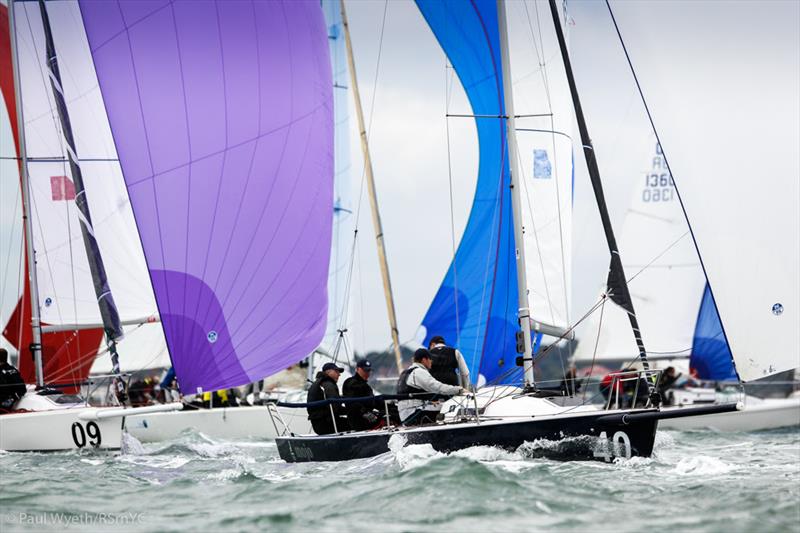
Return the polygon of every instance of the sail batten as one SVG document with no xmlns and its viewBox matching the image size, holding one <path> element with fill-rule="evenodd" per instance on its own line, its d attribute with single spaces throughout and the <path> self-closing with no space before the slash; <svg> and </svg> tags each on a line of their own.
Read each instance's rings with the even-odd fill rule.
<svg viewBox="0 0 800 533">
<path fill-rule="evenodd" d="M 325 25 L 318 1 L 184 4 L 86 1 L 79 2 L 155 293 L 169 350 L 182 390 L 189 392 L 229 387 L 255 381 L 294 364 L 316 348 L 325 331 L 327 315 L 327 281 L 332 222 L 333 138 L 332 82 Z"/>
</svg>

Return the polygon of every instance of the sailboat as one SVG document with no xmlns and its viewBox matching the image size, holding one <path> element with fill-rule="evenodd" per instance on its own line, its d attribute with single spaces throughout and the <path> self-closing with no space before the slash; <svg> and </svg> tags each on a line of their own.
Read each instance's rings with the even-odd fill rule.
<svg viewBox="0 0 800 533">
<path fill-rule="evenodd" d="M 625 257 L 625 270 L 636 274 L 630 283 L 632 297 L 637 305 L 637 314 L 645 331 L 654 331 L 647 337 L 653 363 L 661 368 L 672 366 L 686 377 L 692 371 L 693 381 L 715 382 L 718 392 L 712 387 L 689 386 L 668 391 L 664 405 L 685 406 L 742 400 L 744 410 L 698 417 L 665 420 L 660 427 L 667 429 L 691 429 L 710 428 L 720 431 L 751 431 L 800 425 L 800 398 L 764 398 L 749 394 L 743 395 L 730 350 L 725 340 L 720 319 L 676 195 L 672 178 L 665 166 L 660 147 L 654 135 L 642 137 L 639 147 L 633 142 L 626 142 L 630 155 L 641 149 L 646 164 L 637 169 L 638 178 L 625 217 L 620 243 L 623 248 L 632 252 Z M 636 358 L 636 346 L 619 327 L 628 319 L 620 310 L 608 307 L 601 317 L 595 314 L 574 354 L 574 359 L 589 375 L 594 367 L 620 368 Z M 758 393 L 758 388 L 744 390 Z"/>
<path fill-rule="evenodd" d="M 98 179 L 110 172 L 104 157 L 80 159 L 77 154 L 97 147 L 93 133 L 94 117 L 86 113 L 73 121 L 64 94 L 65 85 L 61 70 L 46 6 L 42 3 L 23 10 L 29 21 L 38 21 L 21 50 L 14 15 L 24 12 L 16 5 L 2 8 L 7 30 L 2 34 L 5 65 L 13 68 L 3 70 L 4 127 L 14 142 L 3 145 L 14 150 L 4 158 L 3 174 L 13 183 L 20 179 L 22 199 L 16 192 L 8 196 L 17 202 L 25 233 L 16 240 L 28 252 L 20 258 L 21 271 L 26 274 L 21 298 L 4 333 L 18 349 L 28 338 L 32 358 L 21 348 L 19 362 L 23 378 L 33 382 L 26 394 L 15 403 L 13 411 L 0 417 L 0 450 L 54 450 L 90 447 L 116 450 L 122 445 L 122 420 L 128 414 L 180 409 L 180 403 L 133 409 L 119 407 L 95 408 L 71 393 L 81 386 L 104 335 L 111 358 L 115 397 L 122 402 L 126 396 L 118 365 L 117 343 L 122 339 L 122 323 L 142 320 L 142 299 L 125 297 L 136 292 L 138 280 L 134 277 L 117 293 L 125 303 L 117 307 L 111 287 L 127 266 L 136 261 L 136 253 L 125 251 L 125 240 L 114 237 L 125 224 L 125 203 L 119 203 L 112 181 Z M 116 261 L 105 261 L 100 251 L 100 242 L 107 252 L 117 252 Z M 96 194 L 97 204 L 86 190 L 87 183 Z"/>
<path fill-rule="evenodd" d="M 675 429 L 708 428 L 724 431 L 744 431 L 800 425 L 800 405 L 796 398 L 758 398 L 763 377 L 800 366 L 796 334 L 785 329 L 782 298 L 797 294 L 797 222 L 796 186 L 789 177 L 796 173 L 797 103 L 780 72 L 797 72 L 786 39 L 796 39 L 796 28 L 765 29 L 748 21 L 762 16 L 755 5 L 739 4 L 721 22 L 712 6 L 697 4 L 685 15 L 692 24 L 681 32 L 681 43 L 673 42 L 665 25 L 658 46 L 633 21 L 638 15 L 667 20 L 676 13 L 667 6 L 649 6 L 646 13 L 634 5 L 614 4 L 614 11 L 645 95 L 647 108 L 642 105 L 605 5 L 581 5 L 573 10 L 585 19 L 608 21 L 586 31 L 587 39 L 609 41 L 615 45 L 606 52 L 600 46 L 589 61 L 605 68 L 586 69 L 589 81 L 601 92 L 620 94 L 617 102 L 604 102 L 609 114 L 619 113 L 604 141 L 624 147 L 625 156 L 605 159 L 601 170 L 624 181 L 633 176 L 620 244 L 643 331 L 647 331 L 648 348 L 661 368 L 672 364 L 687 376 L 691 367 L 699 380 L 718 382 L 719 393 L 708 387 L 674 391 L 674 404 L 704 404 L 741 398 L 745 407 L 741 412 L 665 421 L 661 427 Z M 591 361 L 615 368 L 636 356 L 636 346 L 616 327 L 628 319 L 617 309 L 607 307 L 601 321 L 597 315 L 587 326 L 575 355 L 577 363 L 588 366 Z M 728 146 L 759 147 L 766 137 L 743 132 L 734 141 L 729 138 L 735 126 L 716 106 L 752 104 L 774 93 L 773 103 L 786 111 L 766 110 L 755 119 L 755 130 L 770 128 L 778 145 L 769 147 L 777 156 L 761 166 L 744 158 L 725 158 L 717 139 L 728 139 Z M 778 61 L 764 66 L 744 83 L 725 85 L 734 78 L 739 58 L 730 52 L 737 30 L 757 27 L 752 51 Z M 721 43 L 695 59 L 687 50 L 699 50 L 708 38 Z M 746 247 L 748 254 L 737 254 L 734 242 L 761 231 Z M 780 354 L 780 363 L 761 364 L 751 370 L 754 363 L 768 354 Z M 778 17 L 796 20 L 796 7 L 784 5 Z M 719 88 L 725 87 L 711 109 L 704 105 Z M 763 300 L 767 294 L 782 295 L 768 306 Z M 748 193 L 758 173 L 758 195 Z M 719 65 L 704 75 L 697 74 L 707 64 Z M 691 96 L 687 102 L 676 103 L 674 94 Z M 781 217 L 777 223 L 761 223 L 773 215 Z M 761 273 L 770 279 L 762 294 Z M 673 110 L 687 121 L 679 127 Z M 668 133 L 673 146 L 660 144 Z M 742 331 L 751 332 L 746 343 Z M 674 96 L 664 94 L 669 87 Z"/>
<path fill-rule="evenodd" d="M 595 309 L 607 302 L 624 309 L 643 370 L 632 374 L 616 374 L 609 390 L 624 389 L 626 380 L 636 387 L 632 405 L 625 406 L 612 395 L 601 409 L 584 403 L 565 407 L 556 402 L 552 392 L 536 387 L 531 337 L 539 328 L 565 338 L 571 327 L 558 334 L 557 327 L 543 327 L 531 315 L 520 207 L 521 176 L 518 165 L 504 2 L 432 2 L 417 0 L 418 7 L 444 49 L 469 98 L 483 151 L 484 143 L 493 143 L 499 164 L 495 170 L 496 188 L 508 192 L 501 204 L 511 208 L 513 233 L 507 224 L 493 242 L 496 251 L 514 250 L 512 254 L 495 253 L 495 264 L 511 263 L 505 267 L 517 281 L 517 315 L 519 327 L 489 329 L 493 317 L 484 315 L 476 326 L 486 348 L 503 367 L 520 351 L 523 356 L 516 358 L 524 369 L 524 386 L 501 385 L 482 388 L 475 396 L 457 396 L 443 405 L 444 420 L 432 426 L 390 428 L 368 432 L 355 432 L 321 436 L 285 435 L 276 440 L 281 457 L 288 462 L 341 460 L 368 457 L 389 451 L 393 439 L 403 444 L 429 444 L 438 451 L 447 452 L 470 446 L 484 445 L 515 449 L 527 444 L 546 443 L 538 447 L 546 454 L 566 458 L 611 460 L 614 456 L 650 456 L 659 420 L 735 411 L 740 407 L 735 403 L 667 411 L 659 407 L 659 397 L 653 389 L 659 373 L 650 368 L 645 346 L 606 205 L 596 157 L 589 136 L 562 30 L 562 17 L 554 0 L 548 2 L 589 173 L 611 258 L 605 293 Z M 732 349 L 746 357 L 751 366 L 744 376 L 773 373 L 791 367 L 792 358 L 770 353 L 760 354 Z M 464 297 L 450 286 L 451 310 L 459 310 Z M 796 297 L 785 275 L 779 293 L 789 300 Z M 784 342 L 793 333 L 784 321 L 774 325 Z M 694 235 L 702 251 L 706 239 L 714 241 L 714 233 L 701 237 Z M 724 251 L 710 244 L 708 256 Z M 721 268 L 720 257 L 705 262 Z M 784 312 L 777 306 L 772 310 L 775 316 Z M 513 246 L 498 244 L 513 238 Z M 462 331 L 461 338 L 476 332 Z M 495 123 L 493 130 L 482 122 Z M 509 379 L 507 373 L 494 378 Z M 475 289 L 463 284 L 461 290 Z"/>
<path fill-rule="evenodd" d="M 105 181 L 123 184 L 147 267 L 145 271 L 172 361 L 184 389 L 194 392 L 232 387 L 258 380 L 300 360 L 319 344 L 326 326 L 328 260 L 330 255 L 332 188 L 332 85 L 325 29 L 319 4 L 312 2 L 180 5 L 90 1 L 77 3 L 11 5 L 11 30 L 15 32 L 14 13 L 34 21 L 63 16 L 82 19 L 81 35 L 71 42 L 78 53 L 84 41 L 91 52 L 90 75 L 97 80 L 108 138 Z M 114 448 L 120 446 L 122 417 L 177 408 L 182 404 L 139 408 L 92 408 L 71 404 L 51 412 L 17 413 L 0 417 L 3 449 L 64 449 L 87 446 Z M 24 144 L 32 134 L 20 112 L 21 168 L 24 179 L 39 155 L 29 157 Z M 74 165 L 87 174 L 80 147 L 69 145 L 59 162 L 74 164 L 65 180 L 77 181 Z M 75 97 L 55 74 L 49 77 L 68 110 Z M 36 264 L 31 226 L 27 224 L 29 264 Z M 33 275 L 30 289 L 35 309 L 42 307 Z M 26 103 L 29 86 L 16 79 L 17 94 Z M 75 138 L 91 136 L 74 121 Z M 91 192 L 76 191 L 73 196 L 91 198 Z M 66 423 L 65 439 L 54 429 Z M 69 185 L 61 185 L 60 194 L 70 196 Z M 94 202 L 109 202 L 115 198 L 101 195 Z M 48 40 L 48 58 L 56 57 Z"/>
</svg>

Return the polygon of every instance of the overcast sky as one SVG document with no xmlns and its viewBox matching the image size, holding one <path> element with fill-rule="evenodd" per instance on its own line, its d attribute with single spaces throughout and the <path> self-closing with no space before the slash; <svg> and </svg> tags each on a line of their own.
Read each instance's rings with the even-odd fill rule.
<svg viewBox="0 0 800 533">
<path fill-rule="evenodd" d="M 361 1 L 348 3 L 360 87 L 367 115 L 374 96 L 374 109 L 370 139 L 392 281 L 394 287 L 401 340 L 411 340 L 452 258 L 445 117 L 445 56 L 412 1 L 389 1 L 376 86 L 375 73 L 384 1 Z M 790 0 L 772 2 L 720 1 L 683 2 L 676 0 L 646 1 L 611 2 L 627 44 L 659 47 L 660 41 L 682 54 L 702 58 L 703 48 L 740 36 L 733 48 L 715 50 L 715 64 L 693 61 L 700 68 L 739 71 L 753 60 L 778 65 L 777 82 L 784 87 L 795 87 L 800 76 L 800 3 Z M 632 159 L 632 142 L 653 135 L 604 1 L 568 1 L 570 50 L 579 90 L 601 170 L 613 224 L 619 237 L 635 183 L 645 160 Z M 608 263 L 607 247 L 586 174 L 582 151 L 575 150 L 576 175 L 573 226 L 573 319 L 583 313 L 595 300 L 603 283 Z M 351 332 L 357 349 L 388 347 L 390 337 L 368 212 L 362 211 L 355 299 Z M 537 72 L 531 41 L 521 36 L 541 24 L 545 32 L 545 61 L 562 61 L 546 36 L 551 23 L 546 1 L 507 3 L 515 90 L 519 81 Z M 453 167 L 455 236 L 460 238 L 471 203 L 477 168 L 477 144 L 472 123 L 464 119 L 450 119 L 450 154 Z M 680 76 L 683 65 L 668 61 L 654 66 L 636 49 L 631 52 L 638 69 L 668 83 L 671 76 Z M 786 115 L 782 125 L 798 130 L 797 98 L 784 93 Z M 457 82 L 449 107 L 451 113 L 469 113 L 469 107 Z M 537 105 L 515 91 L 516 114 L 543 112 Z M 759 108 L 758 93 L 755 100 L 735 103 L 749 109 Z M 357 136 L 353 135 L 353 162 L 359 163 Z"/>
<path fill-rule="evenodd" d="M 347 3 L 362 101 L 370 126 L 370 142 L 401 340 L 413 343 L 420 323 L 452 259 L 454 237 L 457 244 L 469 213 L 477 172 L 477 141 L 473 122 L 468 119 L 450 118 L 450 141 L 448 150 L 445 113 L 470 113 L 469 105 L 456 79 L 447 103 L 445 56 L 412 0 L 360 0 Z M 614 167 L 627 156 L 626 135 L 648 135 L 642 127 L 641 107 L 603 2 L 572 1 L 568 2 L 570 48 L 579 88 L 602 170 Z M 352 112 L 351 150 L 353 205 L 359 209 L 359 232 L 349 325 L 352 345 L 359 351 L 387 348 L 391 341 L 368 203 L 362 187 L 362 162 L 355 122 Z M 581 151 L 576 151 L 574 234 L 573 317 L 591 304 L 602 282 L 608 258 L 594 201 L 585 175 Z M 535 27 L 551 28 L 547 2 L 528 0 L 507 2 L 514 81 L 536 75 L 537 69 L 527 34 Z M 614 2 L 615 10 L 630 12 L 620 14 L 623 33 L 648 34 L 653 39 L 679 40 L 687 5 L 677 1 L 659 3 L 658 18 L 648 12 L 648 2 Z M 794 32 L 790 18 L 787 47 L 798 47 L 797 1 L 791 0 L 769 4 L 721 1 L 690 4 L 725 19 L 733 5 L 763 6 L 763 11 L 794 14 Z M 604 176 L 607 200 L 618 231 L 637 174 Z M 540 105 L 515 94 L 517 114 L 542 113 Z M 545 61 L 562 61 L 551 43 L 544 53 Z M 448 154 L 453 178 L 452 224 L 448 168 Z M 0 223 L 7 229 L 10 211 L 4 207 Z M 384 10 L 386 15 L 378 61 Z M 2 131 L 3 144 L 8 140 L 7 131 Z M 758 45 L 742 36 L 749 47 Z M 797 68 L 787 74 L 797 76 Z"/>
</svg>

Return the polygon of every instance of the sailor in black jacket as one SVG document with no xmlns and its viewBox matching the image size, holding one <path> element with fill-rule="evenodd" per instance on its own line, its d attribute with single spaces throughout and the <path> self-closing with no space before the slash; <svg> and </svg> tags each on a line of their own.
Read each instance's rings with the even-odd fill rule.
<svg viewBox="0 0 800 533">
<path fill-rule="evenodd" d="M 344 406 L 340 403 L 334 403 L 327 405 L 307 408 L 312 427 L 318 435 L 330 434 L 349 430 Z M 307 403 L 340 397 L 337 382 L 341 373 L 345 370 L 334 363 L 326 363 L 316 377 L 315 381 L 308 390 Z M 336 416 L 335 425 L 332 415 Z"/>
<path fill-rule="evenodd" d="M 8 363 L 8 352 L 4 349 L 0 348 L 0 411 L 8 411 L 12 409 L 14 405 L 26 392 L 26 386 L 18 370 L 12 365 Z"/>
<path fill-rule="evenodd" d="M 359 431 L 372 429 L 380 425 L 380 412 L 375 410 L 380 408 L 373 402 L 351 402 L 346 405 L 349 423 L 352 429 Z M 372 366 L 369 360 L 359 360 L 356 366 L 356 374 L 345 381 L 342 389 L 343 397 L 356 398 L 360 398 L 374 396 L 373 388 L 367 383 L 372 370 Z"/>
</svg>

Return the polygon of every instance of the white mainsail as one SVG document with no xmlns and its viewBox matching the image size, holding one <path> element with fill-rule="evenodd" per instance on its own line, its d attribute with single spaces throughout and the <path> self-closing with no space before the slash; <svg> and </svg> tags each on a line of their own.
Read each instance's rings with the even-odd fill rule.
<svg viewBox="0 0 800 533">
<path fill-rule="evenodd" d="M 628 277 L 630 292 L 647 348 L 651 355 L 689 356 L 698 312 L 705 284 L 705 278 L 670 176 L 655 136 L 643 134 L 626 137 L 626 161 L 633 159 L 640 163 L 635 167 L 625 164 L 605 165 L 604 169 L 610 176 L 625 176 L 628 172 L 636 175 L 630 205 L 626 212 L 619 241 L 625 272 Z M 574 357 L 579 361 L 598 359 L 622 359 L 630 361 L 639 355 L 626 312 L 618 306 L 608 303 L 601 312 L 595 311 L 588 326 L 583 329 Z"/>
<path fill-rule="evenodd" d="M 525 231 L 526 269 L 532 320 L 564 329 L 570 324 L 572 220 L 573 156 L 572 138 L 573 116 L 571 99 L 554 29 L 547 18 L 535 34 L 528 16 L 534 16 L 533 8 L 521 3 L 508 3 L 509 42 L 515 114 L 521 115 L 516 120 L 516 137 L 522 177 L 522 220 Z"/>
</svg>

